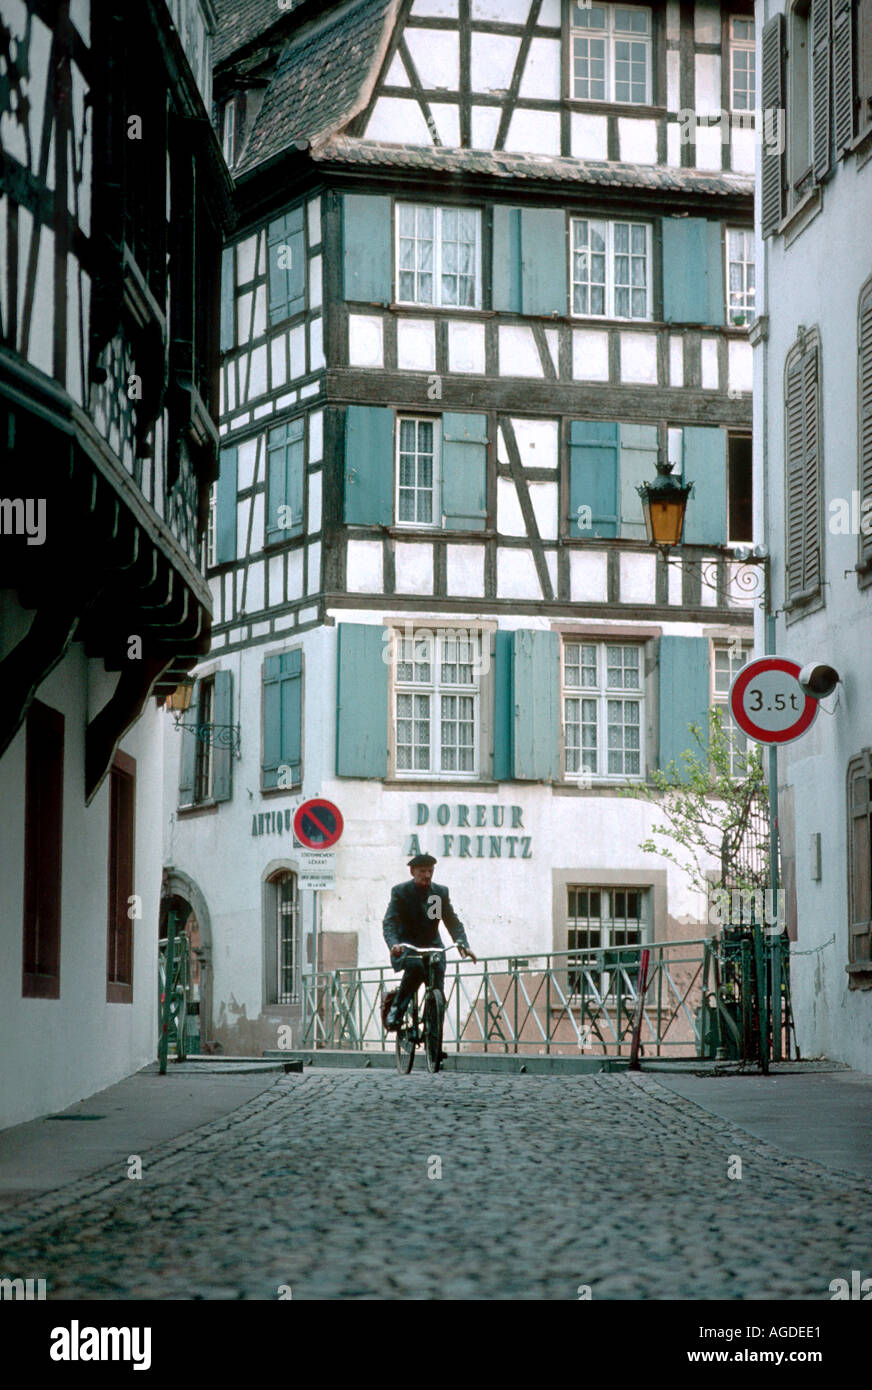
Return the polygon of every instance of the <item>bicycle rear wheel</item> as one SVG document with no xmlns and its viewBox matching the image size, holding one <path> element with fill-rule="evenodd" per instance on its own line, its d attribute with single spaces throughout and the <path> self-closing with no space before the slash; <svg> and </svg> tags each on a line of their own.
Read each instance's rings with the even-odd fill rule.
<svg viewBox="0 0 872 1390">
<path fill-rule="evenodd" d="M 444 998 L 440 990 L 434 989 L 427 993 L 424 1004 L 423 1025 L 425 1052 L 428 1069 L 431 1073 L 437 1073 L 441 1066 L 444 1007 Z"/>
<path fill-rule="evenodd" d="M 400 1074 L 406 1074 L 410 1072 L 413 1066 L 417 1034 L 417 1015 L 416 1002 L 412 1001 L 408 1007 L 397 1031 L 395 1044 L 397 1069 Z"/>
</svg>

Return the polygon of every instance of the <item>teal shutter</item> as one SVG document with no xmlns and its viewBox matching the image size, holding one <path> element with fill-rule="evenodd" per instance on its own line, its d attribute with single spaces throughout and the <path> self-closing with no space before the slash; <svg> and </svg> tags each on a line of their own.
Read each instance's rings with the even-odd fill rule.
<svg viewBox="0 0 872 1390">
<path fill-rule="evenodd" d="M 392 245 L 391 200 L 388 196 L 345 194 L 343 198 L 343 237 L 344 259 L 343 294 L 345 299 L 359 302 L 389 304 L 392 299 L 392 280 L 391 249 Z"/>
<path fill-rule="evenodd" d="M 702 756 L 701 751 L 688 728 L 689 723 L 699 724 L 705 747 L 708 747 L 708 712 L 710 705 L 710 646 L 707 638 L 668 635 L 659 638 L 659 767 L 664 770 L 673 759 L 680 773 L 685 769 L 679 754 L 689 749 Z"/>
<path fill-rule="evenodd" d="M 305 309 L 306 262 L 303 226 L 303 210 L 301 206 L 290 211 L 269 224 L 268 235 L 269 311 L 270 324 L 273 325 Z"/>
<path fill-rule="evenodd" d="M 652 481 L 656 476 L 656 466 L 658 454 L 658 432 L 656 426 L 620 424 L 619 428 L 620 446 L 620 537 L 645 540 L 647 536 L 641 501 L 636 489 L 639 484 Z"/>
<path fill-rule="evenodd" d="M 219 475 L 216 486 L 216 524 L 215 557 L 217 565 L 237 560 L 237 447 L 233 446 L 228 448 L 222 448 L 220 452 Z"/>
<path fill-rule="evenodd" d="M 486 502 L 487 416 L 483 414 L 448 413 L 442 416 L 442 508 L 445 528 L 451 530 L 483 530 L 486 526 L 487 511 Z"/>
<path fill-rule="evenodd" d="M 213 744 L 213 797 L 215 801 L 225 801 L 230 799 L 232 791 L 232 751 L 230 743 L 217 736 Z M 227 735 L 227 727 L 233 725 L 232 692 L 232 672 L 219 669 L 214 678 L 213 721 L 217 726 L 225 726 L 223 733 Z"/>
<path fill-rule="evenodd" d="M 192 690 L 190 706 L 181 718 L 180 742 L 181 740 L 179 790 L 179 807 L 193 804 L 196 760 L 196 756 L 199 742 L 193 731 L 197 718 L 199 683 Z"/>
<path fill-rule="evenodd" d="M 616 423 L 575 420 L 571 422 L 570 445 L 570 536 L 590 539 L 594 537 L 615 537 L 617 533 L 617 506 L 619 427 Z M 579 506 L 591 507 L 590 529 L 579 529 Z"/>
<path fill-rule="evenodd" d="M 512 762 L 513 725 L 512 692 L 513 632 L 497 631 L 495 635 L 494 676 L 494 705 L 493 780 L 500 781 L 511 779 L 513 771 Z"/>
<path fill-rule="evenodd" d="M 493 211 L 493 298 L 492 307 L 496 310 L 520 313 L 522 309 L 521 220 L 521 209 L 496 206 Z"/>
<path fill-rule="evenodd" d="M 684 479 L 694 482 L 694 492 L 688 500 L 682 540 L 688 544 L 724 545 L 727 538 L 727 437 L 725 431 L 714 427 L 684 427 Z"/>
<path fill-rule="evenodd" d="M 518 630 L 514 632 L 512 674 L 514 776 L 519 779 L 552 781 L 559 777 L 559 700 L 560 696 L 559 637 L 555 631 Z"/>
<path fill-rule="evenodd" d="M 385 657 L 391 650 L 384 637 L 388 630 L 381 625 L 338 623 L 338 662 L 336 776 L 383 778 L 387 775 L 388 667 Z"/>
<path fill-rule="evenodd" d="M 235 345 L 235 327 L 234 300 L 235 296 L 234 251 L 232 247 L 225 247 L 222 254 L 221 279 L 220 334 L 220 351 L 232 349 Z"/>
<path fill-rule="evenodd" d="M 394 433 L 394 413 L 385 406 L 347 406 L 345 428 L 345 465 L 344 520 L 351 524 L 391 525 L 393 521 Z"/>
<path fill-rule="evenodd" d="M 549 315 L 556 313 L 564 317 L 568 311 L 566 231 L 566 218 L 562 209 L 523 208 L 521 215 L 522 283 L 522 310 L 524 314 Z"/>
<path fill-rule="evenodd" d="M 304 432 L 304 417 L 299 417 L 269 431 L 267 451 L 267 514 L 265 520 L 266 544 L 274 543 L 303 534 Z M 290 508 L 287 527 L 279 525 L 279 513 L 282 506 Z"/>
<path fill-rule="evenodd" d="M 264 790 L 279 787 L 279 767 L 290 766 L 293 785 L 302 783 L 302 651 L 297 650 L 265 658 L 263 673 L 263 746 L 262 785 Z"/>
<path fill-rule="evenodd" d="M 663 315 L 665 321 L 722 325 L 725 320 L 725 302 L 721 224 L 700 218 L 664 219 L 662 223 L 663 269 Z"/>
</svg>

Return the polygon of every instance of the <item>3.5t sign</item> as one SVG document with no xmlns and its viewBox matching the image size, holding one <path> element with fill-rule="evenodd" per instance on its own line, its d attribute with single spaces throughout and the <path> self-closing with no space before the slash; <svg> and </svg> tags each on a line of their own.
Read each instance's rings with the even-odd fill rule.
<svg viewBox="0 0 872 1390">
<path fill-rule="evenodd" d="M 739 671 L 731 685 L 729 703 L 732 715 L 739 728 L 751 739 L 759 743 L 781 745 L 797 739 L 810 728 L 817 714 L 819 701 L 805 694 L 798 683 L 801 668 L 795 661 L 775 656 L 768 656 L 750 663 Z"/>
</svg>

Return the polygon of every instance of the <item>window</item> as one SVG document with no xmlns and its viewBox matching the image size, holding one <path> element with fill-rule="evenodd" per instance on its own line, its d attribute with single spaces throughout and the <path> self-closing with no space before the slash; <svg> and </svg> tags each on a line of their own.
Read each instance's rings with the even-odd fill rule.
<svg viewBox="0 0 872 1390">
<path fill-rule="evenodd" d="M 213 789 L 213 756 L 212 731 L 208 730 L 202 738 L 196 734 L 196 742 L 194 776 L 194 802 L 200 802 L 212 799 Z M 214 678 L 209 678 L 199 681 L 196 719 L 199 725 L 210 725 L 214 723 Z"/>
<path fill-rule="evenodd" d="M 394 689 L 396 765 L 397 776 L 426 773 L 462 777 L 477 777 L 479 768 L 480 673 L 479 636 L 474 633 L 456 635 L 437 632 L 396 638 L 395 691 Z"/>
<path fill-rule="evenodd" d="M 61 868 L 63 816 L 64 715 L 34 699 L 27 716 L 26 729 L 24 898 L 22 993 L 24 997 L 60 998 Z"/>
<path fill-rule="evenodd" d="M 746 663 L 751 653 L 751 645 L 718 643 L 714 648 L 713 683 L 712 702 L 724 711 L 723 726 L 728 737 L 730 748 L 730 775 L 735 778 L 744 775 L 740 770 L 740 758 L 748 753 L 748 737 L 736 726 L 728 709 L 728 698 L 733 679 Z"/>
<path fill-rule="evenodd" d="M 262 788 L 266 790 L 300 785 L 302 781 L 302 649 L 298 649 L 270 656 L 264 660 L 263 677 L 263 743 Z"/>
<path fill-rule="evenodd" d="M 863 754 L 850 763 L 848 769 L 848 874 L 849 899 L 849 963 L 863 964 L 872 972 L 872 758 L 867 748 Z"/>
<path fill-rule="evenodd" d="M 133 920 L 129 915 L 131 898 L 134 892 L 134 852 L 135 760 L 119 751 L 116 755 L 110 772 L 110 797 L 108 889 L 107 997 L 107 1001 L 129 1003 L 133 1001 Z"/>
<path fill-rule="evenodd" d="M 746 326 L 753 322 L 756 316 L 755 301 L 755 279 L 754 234 L 750 229 L 727 229 L 726 235 L 727 271 L 727 322 L 734 326 Z"/>
<path fill-rule="evenodd" d="M 788 182 L 794 201 L 799 200 L 810 187 L 813 140 L 812 135 L 813 96 L 811 91 L 812 67 L 810 59 L 810 0 L 799 0 L 790 13 L 788 28 L 787 73 L 787 114 L 789 171 Z"/>
<path fill-rule="evenodd" d="M 222 110 L 222 126 L 221 131 L 222 147 L 225 161 L 229 168 L 235 162 L 236 154 L 236 126 L 237 106 L 236 97 L 232 96 L 224 104 Z"/>
<path fill-rule="evenodd" d="M 858 134 L 866 131 L 872 121 L 872 0 L 859 0 L 856 12 L 857 84 L 856 101 Z"/>
<path fill-rule="evenodd" d="M 618 993 L 618 968 L 622 965 L 634 986 L 638 973 L 638 960 L 630 953 L 620 953 L 614 948 L 640 946 L 650 938 L 647 923 L 647 890 L 635 888 L 568 887 L 567 946 L 568 951 L 603 952 L 602 956 L 584 961 L 568 958 L 568 991 L 575 996 L 588 994 L 595 1003 L 594 990 L 604 1002 Z M 629 994 L 626 979 L 620 978 L 621 994 Z"/>
<path fill-rule="evenodd" d="M 643 695 L 640 644 L 619 645 L 565 641 L 563 647 L 564 770 L 568 776 L 588 774 L 597 777 L 640 778 L 643 771 L 642 759 Z"/>
<path fill-rule="evenodd" d="M 209 496 L 209 504 L 205 542 L 204 559 L 204 568 L 212 568 L 217 564 L 216 553 L 216 539 L 217 501 L 217 482 L 210 485 Z"/>
<path fill-rule="evenodd" d="M 428 205 L 399 204 L 397 208 L 397 298 L 399 302 L 447 307 L 480 307 L 480 213 L 473 209 L 435 207 Z"/>
<path fill-rule="evenodd" d="M 273 1004 L 293 1004 L 299 1001 L 298 981 L 299 969 L 299 906 L 296 874 L 285 869 L 273 876 L 266 885 L 267 936 L 268 950 L 267 975 L 267 1002 Z"/>
<path fill-rule="evenodd" d="M 304 457 L 304 437 L 305 421 L 302 415 L 268 431 L 267 447 L 267 503 L 265 523 L 266 544 L 275 544 L 303 534 Z"/>
<path fill-rule="evenodd" d="M 729 543 L 747 543 L 753 540 L 752 504 L 752 441 L 750 436 L 729 435 L 728 440 L 728 537 Z"/>
<path fill-rule="evenodd" d="M 754 111 L 756 102 L 755 43 L 755 27 L 753 18 L 737 17 L 730 20 L 730 75 L 731 109 L 735 111 Z"/>
<path fill-rule="evenodd" d="M 821 460 L 822 446 L 819 395 L 819 345 L 805 340 L 789 354 L 786 372 L 785 439 L 786 584 L 788 608 L 820 594 L 822 555 Z"/>
<path fill-rule="evenodd" d="M 436 423 L 433 419 L 400 418 L 398 422 L 397 441 L 398 456 L 396 518 L 398 524 L 419 525 L 441 525 L 441 515 L 438 506 L 438 451 Z"/>
<path fill-rule="evenodd" d="M 628 103 L 646 105 L 651 103 L 651 13 L 649 9 L 608 5 L 573 5 L 571 13 L 572 97 L 577 100 Z"/>
<path fill-rule="evenodd" d="M 650 226 L 644 223 L 613 222 L 572 219 L 572 312 L 576 315 L 631 319 L 651 318 L 650 287 Z"/>
<path fill-rule="evenodd" d="M 269 299 L 269 321 L 271 326 L 303 312 L 306 306 L 306 255 L 303 210 L 302 204 L 269 223 L 267 231 L 267 244 Z"/>
</svg>

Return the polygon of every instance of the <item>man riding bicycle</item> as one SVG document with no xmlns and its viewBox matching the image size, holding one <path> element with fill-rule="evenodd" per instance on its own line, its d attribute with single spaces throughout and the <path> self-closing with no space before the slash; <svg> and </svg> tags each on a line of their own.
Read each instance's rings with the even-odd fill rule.
<svg viewBox="0 0 872 1390">
<path fill-rule="evenodd" d="M 438 861 L 430 854 L 418 854 L 408 862 L 412 880 L 394 886 L 383 922 L 383 933 L 391 955 L 394 971 L 404 970 L 400 986 L 387 1017 L 385 1025 L 388 1031 L 395 1031 L 402 1021 L 408 1004 L 426 978 L 421 958 L 407 951 L 401 941 L 424 947 L 443 946 L 438 931 L 439 922 L 443 922 L 463 957 L 475 962 L 477 958 L 470 949 L 463 924 L 457 916 L 450 901 L 448 888 L 432 883 L 433 865 Z M 433 957 L 433 985 L 444 993 L 444 957 Z"/>
</svg>

